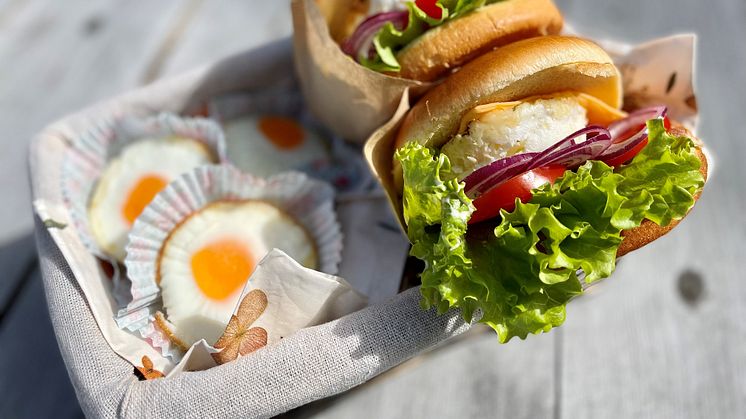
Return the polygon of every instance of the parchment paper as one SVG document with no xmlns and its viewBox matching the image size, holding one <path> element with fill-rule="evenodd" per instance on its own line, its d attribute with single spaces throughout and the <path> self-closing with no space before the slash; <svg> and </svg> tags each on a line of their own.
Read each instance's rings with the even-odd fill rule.
<svg viewBox="0 0 746 419">
<path fill-rule="evenodd" d="M 261 260 L 242 292 L 239 301 L 252 291 L 259 290 L 267 296 L 267 306 L 250 327 L 264 328 L 267 335 L 266 347 L 258 350 L 271 350 L 271 346 L 300 329 L 324 323 L 360 309 L 366 305 L 366 298 L 355 290 L 342 278 L 303 267 L 279 249 L 273 249 Z M 217 365 L 211 354 L 219 351 L 203 340 L 193 345 L 179 362 L 169 372 L 168 376 L 184 371 L 194 371 L 203 370 Z M 238 305 L 233 313 L 238 313 Z"/>
<path fill-rule="evenodd" d="M 412 96 L 426 91 L 430 84 L 384 75 L 361 66 L 343 53 L 338 44 L 333 41 L 330 35 L 324 18 L 313 0 L 292 0 L 292 6 L 294 30 L 293 41 L 296 73 L 309 108 L 319 120 L 325 124 L 337 134 L 350 141 L 361 143 L 365 141 L 372 132 L 391 117 L 397 108 L 404 90 L 409 89 Z"/>
</svg>

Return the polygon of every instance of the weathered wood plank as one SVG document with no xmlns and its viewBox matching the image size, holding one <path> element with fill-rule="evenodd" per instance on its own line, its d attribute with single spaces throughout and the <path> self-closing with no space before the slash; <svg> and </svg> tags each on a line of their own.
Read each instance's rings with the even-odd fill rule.
<svg viewBox="0 0 746 419">
<path fill-rule="evenodd" d="M 0 243 L 28 232 L 32 225 L 29 187 L 25 181 L 27 143 L 30 137 L 56 118 L 124 90 L 134 87 L 140 81 L 141 73 L 158 49 L 160 39 L 169 31 L 172 20 L 177 16 L 181 3 L 175 0 L 152 2 L 143 0 L 132 2 L 92 2 L 71 0 L 62 2 L 32 1 L 13 11 L 12 18 L 4 21 L 0 31 L 0 114 L 0 126 L 4 127 L 0 140 L 0 195 L 12 199 L 5 199 L 0 207 Z"/>
<path fill-rule="evenodd" d="M 729 45 L 737 39 L 746 39 L 743 28 L 746 13 L 742 4 L 734 1 L 719 3 L 717 12 L 704 3 L 667 1 L 654 3 L 642 1 L 603 4 L 587 1 L 557 1 L 573 24 L 587 34 L 637 41 L 671 33 L 695 30 L 700 33 L 700 103 L 703 119 L 701 133 L 718 157 L 718 169 L 701 202 L 688 220 L 668 237 L 625 259 L 613 279 L 593 290 L 592 294 L 571 304 L 565 329 L 554 331 L 555 342 L 537 344 L 561 357 L 562 362 L 554 365 L 561 376 L 561 385 L 550 390 L 537 374 L 520 375 L 527 365 L 525 352 L 510 353 L 513 343 L 504 347 L 485 341 L 494 352 L 474 350 L 478 345 L 470 340 L 429 356 L 421 364 L 384 377 L 345 395 L 334 404 L 322 403 L 309 407 L 303 416 L 346 417 L 357 415 L 408 417 L 466 417 L 470 416 L 511 417 L 516 414 L 491 404 L 494 399 L 513 406 L 531 405 L 535 400 L 527 396 L 543 390 L 559 394 L 553 417 L 735 417 L 746 413 L 742 362 L 744 358 L 743 287 L 739 286 L 738 255 L 744 253 L 744 217 L 737 212 L 744 205 L 743 165 L 738 163 L 746 151 L 732 128 L 745 104 L 744 81 L 721 77 L 724 68 L 743 69 L 746 57 L 742 48 L 734 55 Z M 489 381 L 489 377 L 497 377 L 525 389 L 506 398 L 500 386 L 489 393 L 492 398 L 474 396 L 474 384 Z"/>
<path fill-rule="evenodd" d="M 25 178 L 27 143 L 33 134 L 58 117 L 135 86 L 141 81 L 143 72 L 158 51 L 160 41 L 171 29 L 172 23 L 183 4 L 174 0 L 166 2 L 128 2 L 94 3 L 82 1 L 50 2 L 44 1 L 14 2 L 1 10 L 0 31 L 0 59 L 4 64 L 0 71 L 0 126 L 4 127 L 0 141 L 0 195 L 8 197 L 0 207 L 0 244 L 31 228 L 30 196 Z M 3 275 L 0 290 L 0 306 L 5 314 L 0 325 L 0 417 L 82 417 L 49 321 L 38 268 L 28 280 L 28 266 L 34 259 L 33 239 L 27 237 L 7 243 L 0 252 L 0 271 Z"/>
<path fill-rule="evenodd" d="M 337 398 L 316 403 L 287 415 L 291 417 L 346 418 L 356 417 L 405 418 L 548 418 L 553 417 L 555 402 L 555 338 L 551 335 L 536 336 L 525 341 L 515 340 L 506 345 L 499 345 L 493 331 L 479 325 L 463 336 L 438 349 L 418 357 L 359 387 Z"/>
<path fill-rule="evenodd" d="M 593 294 L 571 304 L 563 332 L 564 344 L 561 416 L 577 418 L 624 417 L 743 417 L 746 412 L 746 328 L 743 322 L 745 292 L 740 264 L 745 250 L 746 220 L 742 215 L 746 194 L 742 161 L 746 148 L 738 130 L 746 104 L 746 89 L 741 70 L 746 64 L 746 50 L 733 45 L 745 38 L 746 4 L 740 1 L 723 1 L 716 4 L 681 0 L 612 2 L 600 7 L 590 0 L 558 1 L 573 24 L 594 34 L 636 40 L 682 31 L 696 31 L 699 35 L 699 103 L 702 120 L 700 134 L 717 157 L 716 170 L 700 202 L 687 220 L 667 237 L 625 258 L 612 279 L 594 289 Z M 742 77 L 734 79 L 728 75 L 737 73 Z"/>
<path fill-rule="evenodd" d="M 672 235 L 624 260 L 615 277 L 569 307 L 568 321 L 561 332 L 499 347 L 490 335 L 478 335 L 417 360 L 339 399 L 331 408 L 324 403 L 311 407 L 319 416 L 432 416 L 436 417 L 491 416 L 551 417 L 556 393 L 562 394 L 557 417 L 738 417 L 746 411 L 743 360 L 745 356 L 744 293 L 739 270 L 746 230 L 740 210 L 746 203 L 741 160 L 745 150 L 737 131 L 741 109 L 746 109 L 745 81 L 731 77 L 746 65 L 744 50 L 733 45 L 745 38 L 746 9 L 738 0 L 721 1 L 716 6 L 692 1 L 634 1 L 605 3 L 557 0 L 572 22 L 584 32 L 635 40 L 692 28 L 701 32 L 699 102 L 704 114 L 701 133 L 718 156 L 718 169 L 697 209 Z M 169 9 L 155 33 L 128 35 L 107 52 L 85 43 L 87 38 L 64 33 L 91 30 L 94 36 L 117 36 L 108 23 L 125 25 L 131 20 L 106 11 L 103 25 L 84 12 L 73 19 L 76 23 L 57 24 L 56 15 L 82 6 L 62 1 L 45 12 L 36 2 L 22 8 L 0 28 L 0 56 L 6 64 L 0 71 L 0 125 L 6 127 L 0 158 L 0 194 L 17 197 L 16 184 L 3 183 L 23 172 L 4 169 L 25 159 L 12 149 L 53 117 L 141 81 L 143 62 L 136 54 L 141 50 L 159 51 L 163 42 L 158 35 L 173 30 L 165 24 L 181 15 L 181 9 Z M 254 10 L 248 10 L 246 21 L 240 13 L 221 12 L 209 19 L 196 14 L 190 25 L 204 25 L 203 36 L 186 28 L 181 43 L 191 37 L 210 40 L 198 47 L 175 45 L 174 54 L 157 74 L 171 74 L 250 45 L 240 39 Z M 18 209 L 0 207 L 0 242 L 24 229 L 16 228 Z M 553 355 L 562 347 L 562 389 L 554 388 L 549 371 L 554 371 Z M 34 53 L 42 41 L 58 37 L 66 40 L 52 43 L 60 48 Z M 123 13 L 138 6 L 87 6 L 84 10 L 112 7 Z M 37 30 L 19 29 L 33 27 L 31 11 L 50 20 L 35 23 Z M 204 9 L 227 7 L 222 3 L 204 2 Z M 5 351 L 5 324 L 0 329 L 0 347 Z M 150 25 L 137 20 L 137 32 L 146 32 Z M 32 79 L 35 96 L 24 96 Z M 104 68 L 90 68 L 100 61 L 113 63 Z M 704 291 L 697 293 L 697 277 L 701 277 Z M 28 199 L 18 198 L 26 212 Z M 44 307 L 42 296 L 33 305 Z M 47 57 L 56 65 L 45 68 Z M 47 381 L 59 381 L 63 373 Z M 221 34 L 220 26 L 232 29 Z M 14 337 L 26 329 L 15 329 Z"/>
<path fill-rule="evenodd" d="M 47 309 L 40 272 L 37 265 L 19 298 L 8 314 L 7 320 L 0 325 L 0 404 L 0 418 L 79 418 L 83 416 L 59 352 Z"/>
<path fill-rule="evenodd" d="M 4 26 L 5 22 L 6 22 L 14 18 L 14 16 L 18 14 L 22 8 L 29 3 L 25 0 L 0 0 L 0 32 Z"/>
<path fill-rule="evenodd" d="M 560 371 L 557 367 L 561 354 L 559 334 L 534 336 L 526 341 L 514 340 L 506 345 L 500 345 L 493 331 L 485 326 L 479 325 L 464 335 L 446 343 L 431 352 L 418 356 L 361 386 L 339 396 L 307 405 L 283 415 L 288 418 L 345 418 L 358 416 L 367 417 L 415 417 L 459 418 L 472 417 L 539 418 L 557 417 Z"/>
<path fill-rule="evenodd" d="M 237 2 L 229 0 L 205 1 L 188 28 L 184 32 L 179 43 L 173 50 L 173 54 L 164 65 L 158 76 L 174 75 L 196 66 L 248 49 L 262 45 L 273 40 L 292 35 L 292 27 L 289 1 L 255 2 Z"/>
<path fill-rule="evenodd" d="M 25 236 L 21 238 L 0 246 L 0 289 L 0 325 L 2 324 L 10 306 L 19 294 L 21 290 L 22 285 L 28 278 L 36 259 L 36 248 L 33 236 Z"/>
</svg>

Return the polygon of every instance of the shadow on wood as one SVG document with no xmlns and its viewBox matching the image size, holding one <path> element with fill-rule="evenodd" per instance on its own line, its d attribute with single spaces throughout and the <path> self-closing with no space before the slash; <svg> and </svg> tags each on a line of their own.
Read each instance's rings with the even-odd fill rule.
<svg viewBox="0 0 746 419">
<path fill-rule="evenodd" d="M 0 248 L 0 270 L 4 276 L 0 282 L 0 301 L 2 309 L 0 323 L 0 392 L 2 399 L 0 406 L 0 417 L 27 418 L 52 417 L 61 418 L 72 418 L 83 417 L 61 357 L 50 321 L 37 259 L 33 236 L 26 236 Z"/>
</svg>

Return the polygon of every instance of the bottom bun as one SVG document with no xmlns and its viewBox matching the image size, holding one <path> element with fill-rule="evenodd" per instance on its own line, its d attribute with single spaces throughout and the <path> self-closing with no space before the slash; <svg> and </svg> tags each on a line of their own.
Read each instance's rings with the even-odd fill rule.
<svg viewBox="0 0 746 419">
<path fill-rule="evenodd" d="M 617 257 L 621 257 L 628 253 L 640 248 L 650 243 L 664 235 L 673 229 L 683 218 L 678 220 L 672 220 L 667 226 L 661 226 L 647 219 L 642 221 L 641 225 L 633 229 L 621 231 L 623 239 L 617 251 Z M 701 147 L 701 141 L 684 128 L 680 126 L 676 126 L 669 131 L 672 135 L 679 136 L 685 136 L 693 139 L 696 146 L 695 152 L 701 163 L 700 170 L 706 183 L 708 174 L 708 161 Z M 694 196 L 695 204 L 701 195 L 701 191 Z"/>
</svg>

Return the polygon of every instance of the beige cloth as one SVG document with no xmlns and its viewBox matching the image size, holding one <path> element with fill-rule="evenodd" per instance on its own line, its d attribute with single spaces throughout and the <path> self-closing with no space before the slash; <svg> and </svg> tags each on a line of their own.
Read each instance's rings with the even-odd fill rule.
<svg viewBox="0 0 746 419">
<path fill-rule="evenodd" d="M 384 303 L 372 306 L 332 322 L 300 331 L 275 345 L 233 362 L 204 371 L 182 373 L 169 378 L 140 382 L 134 377 L 132 366 L 114 353 L 104 339 L 90 311 L 74 309 L 88 304 L 62 255 L 37 217 L 36 234 L 41 266 L 50 314 L 62 355 L 83 411 L 90 417 L 176 418 L 241 417 L 265 417 L 275 415 L 318 399 L 340 393 L 364 382 L 442 341 L 465 331 L 468 327 L 456 311 L 438 317 L 433 311 L 423 311 L 419 306 L 419 289 L 411 289 Z"/>
<path fill-rule="evenodd" d="M 36 233 L 41 266 L 50 314 L 63 358 L 83 411 L 90 417 L 157 417 L 161 418 L 214 417 L 267 417 L 352 388 L 438 343 L 468 329 L 456 311 L 440 316 L 419 307 L 419 290 L 413 289 L 389 299 L 371 298 L 373 302 L 384 301 L 335 321 L 303 330 L 249 356 L 205 371 L 180 373 L 168 378 L 141 382 L 134 377 L 132 364 L 115 352 L 107 342 L 93 315 L 96 306 L 101 316 L 107 315 L 108 306 L 88 303 L 80 283 L 96 284 L 74 276 L 71 267 L 84 263 L 69 246 L 57 246 L 50 232 L 65 245 L 74 238 L 72 228 L 58 229 L 54 222 L 65 221 L 65 209 L 59 205 L 59 179 L 48 165 L 60 163 L 60 158 L 49 155 L 59 152 L 63 140 L 73 136 L 103 112 L 129 112 L 140 113 L 164 110 L 176 112 L 199 104 L 207 97 L 223 92 L 261 87 L 272 74 L 276 83 L 292 85 L 290 41 L 286 40 L 218 62 L 179 77 L 160 82 L 68 117 L 45 130 L 32 144 L 30 157 L 31 175 L 37 212 L 43 213 L 48 225 L 36 218 Z M 351 272 L 349 267 L 343 274 L 367 278 L 372 283 L 391 282 L 385 265 L 373 272 Z M 377 249 L 368 249 L 376 262 L 391 256 Z M 377 292 L 371 288 L 361 290 L 369 294 Z M 49 147 L 51 137 L 57 146 Z M 360 246 L 345 246 L 360 251 Z M 69 265 L 63 252 L 72 260 Z"/>
</svg>

